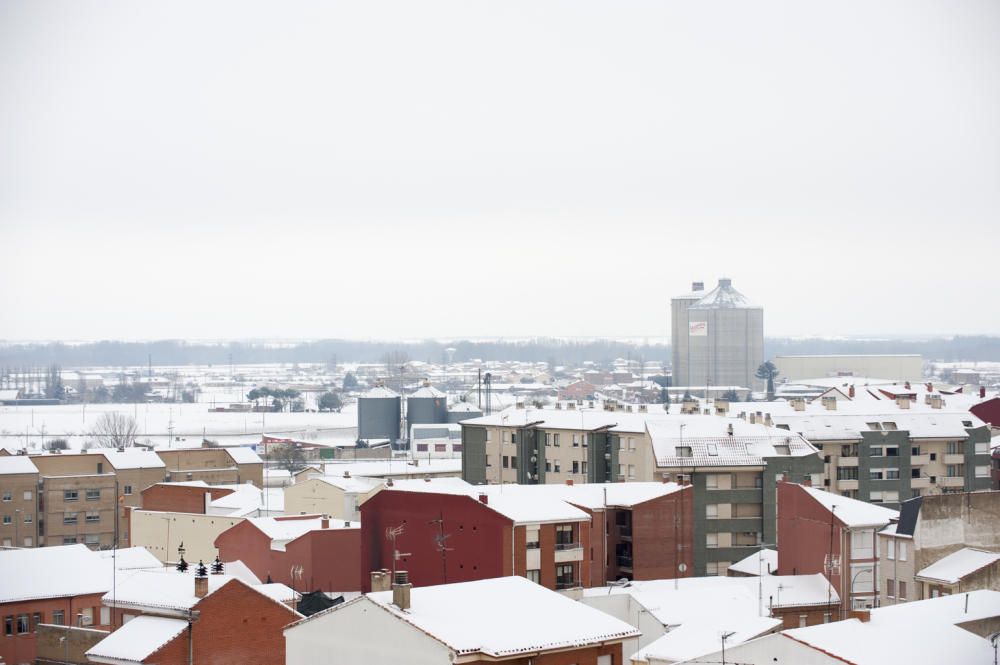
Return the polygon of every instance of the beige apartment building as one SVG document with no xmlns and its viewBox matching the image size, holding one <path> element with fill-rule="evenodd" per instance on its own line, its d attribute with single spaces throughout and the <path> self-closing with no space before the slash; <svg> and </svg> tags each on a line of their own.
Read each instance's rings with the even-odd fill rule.
<svg viewBox="0 0 1000 665">
<path fill-rule="evenodd" d="M 37 527 L 38 522 L 36 493 L 38 489 L 38 469 L 28 457 L 19 455 L 13 456 L 0 456 L 0 547 L 34 547 L 38 540 Z"/>
<path fill-rule="evenodd" d="M 286 515 L 325 515 L 339 520 L 360 521 L 360 505 L 383 486 L 383 480 L 343 476 L 315 476 L 295 483 L 284 488 L 284 510 Z"/>
<path fill-rule="evenodd" d="M 39 530 L 39 545 L 60 545 L 82 543 L 94 549 L 114 547 L 120 521 L 117 509 L 120 490 L 114 469 L 103 454 L 83 451 L 78 454 L 51 454 L 32 456 L 31 460 L 39 470 L 38 496 Z"/>
<path fill-rule="evenodd" d="M 263 463 L 259 456 L 249 448 L 240 447 L 218 448 L 157 449 L 156 453 L 166 465 L 166 480 L 170 482 L 178 482 L 202 480 L 211 485 L 251 483 L 259 488 L 263 488 Z"/>
</svg>

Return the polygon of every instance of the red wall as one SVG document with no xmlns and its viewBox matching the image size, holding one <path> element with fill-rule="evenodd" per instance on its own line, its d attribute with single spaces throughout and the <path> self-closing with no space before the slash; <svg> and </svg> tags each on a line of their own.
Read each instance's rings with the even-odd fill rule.
<svg viewBox="0 0 1000 665">
<path fill-rule="evenodd" d="M 287 607 L 264 596 L 236 580 L 232 580 L 208 596 L 194 608 L 200 612 L 200 617 L 193 625 L 192 637 L 194 662 L 216 665 L 244 665 L 251 662 L 260 665 L 283 665 L 285 661 L 285 649 L 283 627 L 299 619 L 298 615 Z M 185 631 L 144 661 L 161 665 L 186 665 L 188 661 L 188 635 Z"/>
<path fill-rule="evenodd" d="M 386 539 L 386 528 L 403 525 L 404 531 L 397 539 L 398 551 L 409 554 L 396 564 L 396 569 L 408 571 L 411 582 L 415 587 L 499 577 L 511 573 L 511 552 L 512 522 L 471 497 L 384 489 L 361 505 L 361 573 L 363 589 L 370 592 L 370 572 L 384 568 L 392 570 L 392 543 Z M 448 536 L 444 542 L 448 550 L 442 553 L 439 548 L 439 525 L 431 521 L 443 518 L 443 532 Z"/>
<path fill-rule="evenodd" d="M 692 508 L 693 504 L 693 487 L 685 489 L 633 506 L 632 511 L 632 539 L 633 579 L 640 580 L 669 579 L 692 576 L 694 567 L 693 528 Z M 677 567 L 683 562 L 688 567 L 682 574 Z M 681 545 L 678 553 L 678 540 Z"/>
<path fill-rule="evenodd" d="M 34 613 L 38 612 L 42 614 L 41 623 L 52 623 L 54 610 L 63 610 L 66 625 L 76 625 L 76 614 L 88 607 L 92 609 L 93 623 L 92 628 L 110 630 L 110 626 L 100 624 L 100 613 L 102 593 L 96 593 L 72 598 L 42 599 L 12 603 L 0 604 L 0 662 L 16 665 L 25 662 L 34 662 L 36 654 L 35 634 L 31 632 L 23 635 L 17 635 L 16 617 L 20 614 L 29 614 L 29 627 L 33 628 L 30 617 Z M 3 620 L 8 616 L 14 617 L 14 636 L 5 636 Z"/>
<path fill-rule="evenodd" d="M 831 512 L 815 500 L 799 485 L 780 481 L 777 488 L 778 559 L 779 575 L 826 573 L 825 558 L 831 550 Z M 841 556 L 842 523 L 833 517 L 832 553 L 836 556 Z M 840 574 L 834 574 L 830 580 L 835 589 L 841 589 Z M 847 565 L 847 561 L 841 560 L 841 567 Z"/>
<path fill-rule="evenodd" d="M 264 582 L 270 574 L 272 581 L 283 583 L 299 591 L 357 591 L 361 589 L 360 567 L 360 554 L 361 530 L 357 528 L 343 529 L 315 529 L 286 544 L 285 551 L 271 550 L 271 539 L 246 519 L 216 537 L 215 544 L 223 561 L 241 560 Z M 291 572 L 292 566 L 303 566 L 301 578 L 293 579 Z"/>
<path fill-rule="evenodd" d="M 201 514 L 205 514 L 205 494 L 210 494 L 213 500 L 231 494 L 233 490 L 226 488 L 210 487 L 212 488 L 188 486 L 155 484 L 141 491 L 142 501 L 142 509 L 147 510 L 170 512 L 179 512 Z"/>
</svg>

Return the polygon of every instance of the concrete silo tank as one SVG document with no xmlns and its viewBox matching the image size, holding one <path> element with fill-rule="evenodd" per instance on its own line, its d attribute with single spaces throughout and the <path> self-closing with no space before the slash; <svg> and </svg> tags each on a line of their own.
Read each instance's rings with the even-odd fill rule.
<svg viewBox="0 0 1000 665">
<path fill-rule="evenodd" d="M 443 424 L 448 422 L 447 395 L 426 382 L 422 387 L 407 397 L 407 430 L 413 425 L 418 424 Z"/>
<path fill-rule="evenodd" d="M 363 439 L 388 439 L 394 442 L 400 438 L 401 408 L 401 398 L 397 393 L 383 386 L 379 385 L 364 393 L 358 400 L 358 438 Z"/>
<path fill-rule="evenodd" d="M 732 286 L 732 280 L 721 278 L 717 287 L 687 309 L 689 323 L 688 348 L 689 385 L 702 386 L 760 388 L 760 381 L 755 378 L 755 371 L 763 361 L 763 309 L 752 304 Z"/>
</svg>

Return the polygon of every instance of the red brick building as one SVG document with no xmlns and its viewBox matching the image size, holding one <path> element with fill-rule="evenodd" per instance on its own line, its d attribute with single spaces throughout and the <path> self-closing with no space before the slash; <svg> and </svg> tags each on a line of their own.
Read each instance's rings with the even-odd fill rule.
<svg viewBox="0 0 1000 665">
<path fill-rule="evenodd" d="M 419 586 L 471 581 L 513 575 L 524 576 L 552 590 L 591 585 L 595 558 L 603 555 L 591 542 L 591 515 L 561 500 L 541 495 L 529 497 L 516 491 L 516 486 L 476 487 L 458 480 L 440 481 L 400 481 L 376 494 L 361 506 L 361 556 L 364 591 L 371 590 L 369 572 L 381 569 L 407 569 L 412 584 Z M 395 540 L 388 538 L 391 529 L 396 531 Z"/>
<path fill-rule="evenodd" d="M 358 523 L 332 520 L 315 515 L 269 518 L 248 518 L 220 534 L 215 541 L 221 559 L 226 562 L 240 560 L 261 579 L 270 579 L 300 591 L 324 591 L 329 592 L 358 591 L 362 588 L 361 565 L 361 530 Z"/>
<path fill-rule="evenodd" d="M 36 635 L 39 624 L 48 624 L 109 629 L 112 622 L 110 610 L 102 605 L 101 597 L 112 588 L 115 564 L 122 571 L 127 562 L 115 560 L 77 544 L 33 549 L 0 550 L 0 619 L 2 626 L 0 637 L 0 662 L 12 665 L 34 662 L 36 655 Z M 158 565 L 154 558 L 148 555 L 144 565 Z M 128 556 L 128 565 L 138 565 L 135 557 Z"/>
<path fill-rule="evenodd" d="M 123 662 L 152 663 L 159 665 L 185 665 L 192 661 L 217 665 L 243 665 L 248 662 L 263 665 L 283 665 L 285 658 L 283 627 L 303 617 L 282 601 L 274 588 L 282 585 L 250 585 L 229 575 L 209 575 L 202 578 L 190 573 L 138 573 L 119 587 L 115 599 L 105 595 L 104 602 L 121 610 L 130 619 L 86 652 L 90 662 L 119 665 Z"/>
<path fill-rule="evenodd" d="M 233 493 L 233 489 L 229 488 L 209 486 L 202 481 L 193 481 L 189 483 L 158 483 L 145 488 L 141 493 L 141 509 L 146 510 L 169 512 L 178 512 L 200 514 L 207 514 L 207 508 L 209 503 L 214 500 Z"/>
<path fill-rule="evenodd" d="M 876 565 L 878 557 L 877 532 L 899 517 L 896 511 L 810 487 L 781 481 L 777 487 L 778 557 L 778 572 L 782 575 L 824 574 L 841 597 L 841 618 L 846 617 L 849 611 L 874 607 L 878 596 Z"/>
</svg>

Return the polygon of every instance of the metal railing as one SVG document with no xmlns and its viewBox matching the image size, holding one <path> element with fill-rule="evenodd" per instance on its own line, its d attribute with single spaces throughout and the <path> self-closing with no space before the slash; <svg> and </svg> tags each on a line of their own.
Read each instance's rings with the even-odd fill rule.
<svg viewBox="0 0 1000 665">
<path fill-rule="evenodd" d="M 577 542 L 573 542 L 569 543 L 555 543 L 555 551 L 562 551 L 578 549 L 582 549 L 582 544 Z"/>
</svg>

